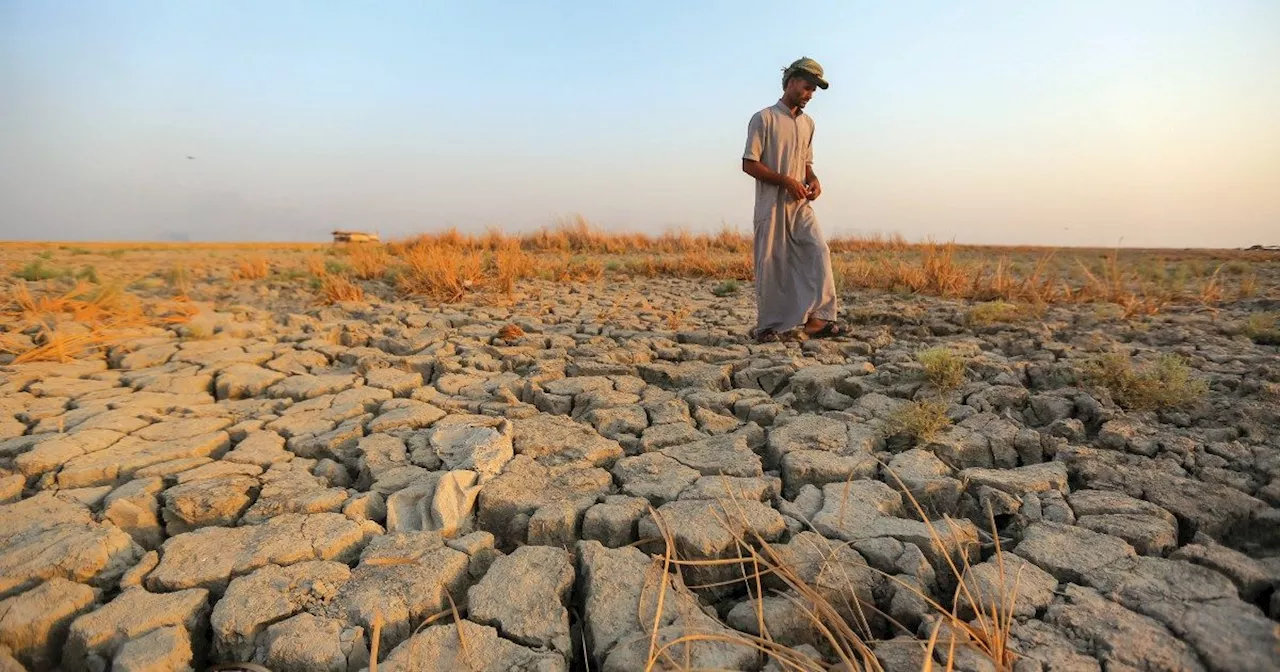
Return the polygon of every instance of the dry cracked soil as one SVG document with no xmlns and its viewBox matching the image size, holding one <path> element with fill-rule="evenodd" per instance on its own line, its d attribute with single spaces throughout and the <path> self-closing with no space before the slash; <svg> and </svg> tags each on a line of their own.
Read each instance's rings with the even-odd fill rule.
<svg viewBox="0 0 1280 672">
<path fill-rule="evenodd" d="M 754 317 L 749 284 L 732 296 L 713 296 L 711 280 L 622 280 L 547 289 L 554 301 L 428 306 L 394 300 L 301 309 L 258 301 L 204 305 L 196 318 L 79 361 L 0 366 L 0 670 L 202 670 L 215 663 L 254 662 L 273 670 L 366 670 L 376 623 L 379 670 L 643 670 L 653 643 L 700 632 L 655 668 L 785 669 L 742 640 L 767 628 L 770 639 L 810 657 L 811 669 L 844 669 L 792 586 L 773 579 L 743 582 L 743 566 L 696 562 L 663 574 L 665 550 L 686 561 L 730 559 L 766 546 L 854 621 L 884 670 L 920 670 L 929 633 L 949 622 L 924 596 L 950 609 L 959 585 L 1010 590 L 1008 640 L 1015 670 L 1280 670 L 1280 409 L 1277 347 L 1253 343 L 1205 311 L 1178 310 L 1127 320 L 1082 306 L 1052 307 L 1036 318 L 975 326 L 963 301 L 871 294 L 845 296 L 846 337 L 757 345 L 744 336 Z M 1180 354 L 1207 392 L 1177 408 L 1127 409 L 1083 376 L 1087 360 L 1117 348 L 1136 361 Z M 943 345 L 963 361 L 962 380 L 946 389 L 930 383 L 917 354 Z M 904 430 L 903 413 L 933 398 L 946 416 L 933 433 Z M 952 657 L 960 670 L 998 669 L 962 639 Z M 961 582 L 949 566 L 959 556 L 970 563 Z"/>
</svg>

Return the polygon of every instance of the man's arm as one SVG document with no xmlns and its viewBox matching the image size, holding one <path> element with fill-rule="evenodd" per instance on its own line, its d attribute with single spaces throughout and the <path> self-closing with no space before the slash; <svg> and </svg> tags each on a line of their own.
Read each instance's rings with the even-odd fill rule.
<svg viewBox="0 0 1280 672">
<path fill-rule="evenodd" d="M 753 177 L 766 183 L 782 187 L 797 200 L 802 200 L 808 197 L 806 187 L 795 179 L 778 173 L 770 169 L 761 162 L 743 158 L 742 165 L 743 171 Z"/>
</svg>

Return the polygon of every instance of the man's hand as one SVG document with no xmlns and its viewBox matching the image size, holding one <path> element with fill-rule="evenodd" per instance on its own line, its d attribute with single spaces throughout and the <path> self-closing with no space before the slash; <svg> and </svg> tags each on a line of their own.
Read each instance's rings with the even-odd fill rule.
<svg viewBox="0 0 1280 672">
<path fill-rule="evenodd" d="M 785 179 L 784 187 L 789 194 L 796 200 L 804 200 L 809 197 L 807 188 L 798 180 L 789 177 Z"/>
<path fill-rule="evenodd" d="M 821 185 L 816 177 L 811 179 L 807 186 L 808 196 L 809 200 L 816 200 L 822 192 Z"/>
<path fill-rule="evenodd" d="M 810 198 L 808 187 L 797 179 L 774 172 L 758 161 L 744 158 L 742 162 L 742 168 L 744 172 L 761 181 L 774 185 L 780 186 L 796 200 L 803 200 Z"/>
</svg>

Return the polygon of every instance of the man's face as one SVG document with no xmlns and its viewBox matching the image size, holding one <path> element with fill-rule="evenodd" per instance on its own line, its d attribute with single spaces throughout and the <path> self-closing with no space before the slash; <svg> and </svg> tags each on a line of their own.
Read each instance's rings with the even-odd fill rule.
<svg viewBox="0 0 1280 672">
<path fill-rule="evenodd" d="M 814 83 L 803 77 L 794 77 L 788 83 L 784 94 L 788 103 L 799 108 L 803 109 L 812 97 L 817 88 Z"/>
</svg>

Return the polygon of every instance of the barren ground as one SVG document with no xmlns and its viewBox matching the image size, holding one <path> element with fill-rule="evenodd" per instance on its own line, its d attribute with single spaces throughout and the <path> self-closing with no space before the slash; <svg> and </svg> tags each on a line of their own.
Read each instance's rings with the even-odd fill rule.
<svg viewBox="0 0 1280 672">
<path fill-rule="evenodd" d="M 1059 254 L 1038 273 L 1039 250 L 1011 252 L 1015 273 L 1002 282 L 973 270 L 1004 268 L 991 250 L 960 250 L 940 268 L 936 250 L 850 247 L 837 258 L 848 337 L 758 345 L 748 338 L 755 305 L 742 253 L 512 252 L 490 272 L 455 266 L 463 251 L 351 253 L 328 246 L 4 245 L 0 254 L 11 284 L 0 328 L 0 654 L 0 670 L 166 670 L 252 660 L 273 670 L 359 670 L 368 667 L 375 626 L 380 670 L 448 670 L 683 669 L 920 669 L 933 634 L 933 657 L 964 670 L 1280 670 L 1280 331 L 1280 254 L 1260 252 L 1129 252 L 1108 263 L 1105 251 Z"/>
</svg>

